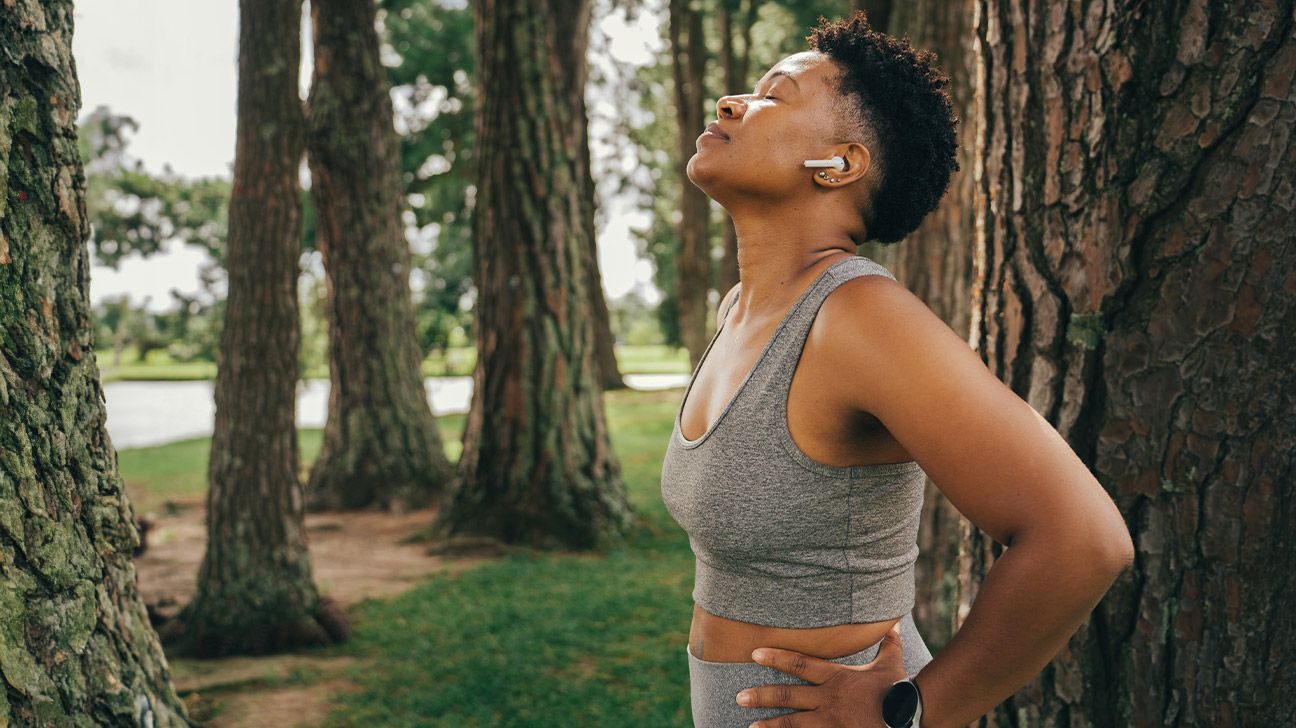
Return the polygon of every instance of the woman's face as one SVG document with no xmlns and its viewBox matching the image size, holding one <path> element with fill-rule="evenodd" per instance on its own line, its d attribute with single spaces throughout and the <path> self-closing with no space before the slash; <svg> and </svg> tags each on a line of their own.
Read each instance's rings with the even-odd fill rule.
<svg viewBox="0 0 1296 728">
<path fill-rule="evenodd" d="M 832 136 L 831 102 L 835 92 L 828 82 L 841 71 L 830 57 L 814 51 L 804 51 L 779 60 L 760 80 L 751 94 L 727 95 L 717 100 L 717 117 L 713 126 L 728 136 L 726 140 L 698 130 L 697 151 L 685 165 L 688 179 L 723 206 L 732 210 L 732 203 L 777 200 L 785 203 L 789 198 L 814 192 L 814 176 L 819 169 L 803 166 L 806 159 L 826 159 L 846 146 Z"/>
</svg>

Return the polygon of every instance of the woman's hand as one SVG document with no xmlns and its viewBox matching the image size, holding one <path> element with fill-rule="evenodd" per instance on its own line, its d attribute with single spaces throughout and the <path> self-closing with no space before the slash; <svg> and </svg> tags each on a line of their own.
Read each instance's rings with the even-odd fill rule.
<svg viewBox="0 0 1296 728">
<path fill-rule="evenodd" d="M 760 648 L 754 661 L 808 681 L 811 685 L 769 684 L 746 689 L 739 693 L 739 704 L 745 707 L 785 707 L 801 710 L 752 723 L 750 728 L 809 728 L 820 727 L 865 728 L 885 728 L 881 709 L 883 698 L 893 683 L 908 676 L 903 664 L 902 645 L 898 623 L 884 636 L 874 661 L 860 666 L 850 666 L 794 651 L 780 648 Z M 749 694 L 753 699 L 745 703 L 740 698 Z"/>
</svg>

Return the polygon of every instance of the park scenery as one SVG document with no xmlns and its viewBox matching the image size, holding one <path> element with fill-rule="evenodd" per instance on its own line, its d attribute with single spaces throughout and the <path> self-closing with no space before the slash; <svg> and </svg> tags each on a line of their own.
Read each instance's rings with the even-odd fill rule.
<svg viewBox="0 0 1296 728">
<path fill-rule="evenodd" d="M 849 18 L 935 54 L 957 119 L 957 168 L 937 206 L 899 241 L 862 240 L 857 253 L 885 266 L 1063 437 L 1118 508 L 1133 542 L 1133 558 L 1057 654 L 973 724 L 983 726 L 1296 727 L 1296 51 L 1296 0 L 1029 0 L 4 0 L 0 15 L 0 726 L 446 726 L 694 726 L 688 661 L 696 554 L 661 498 L 662 463 L 689 379 L 718 329 L 721 302 L 740 280 L 738 234 L 728 212 L 691 180 L 688 165 L 723 96 L 747 94 L 779 59 L 803 52 L 812 27 Z M 934 656 L 968 623 L 993 565 L 1009 551 L 925 480 L 913 618 Z M 762 728 L 839 725 L 808 711 Z M 883 728 L 881 716 L 862 716 L 848 728 Z M 949 728 L 935 711 L 914 728 Z"/>
</svg>

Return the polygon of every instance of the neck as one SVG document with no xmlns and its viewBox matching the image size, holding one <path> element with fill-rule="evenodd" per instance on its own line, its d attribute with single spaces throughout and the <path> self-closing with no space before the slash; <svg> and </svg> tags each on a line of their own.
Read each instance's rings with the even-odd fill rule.
<svg viewBox="0 0 1296 728">
<path fill-rule="evenodd" d="M 739 301 L 735 304 L 732 317 L 746 319 L 751 316 L 781 315 L 815 275 L 828 265 L 856 252 L 857 247 L 851 235 L 862 238 L 864 231 L 858 211 L 847 212 L 824 205 L 808 206 L 803 204 L 771 209 L 731 212 L 737 236 L 737 254 L 741 283 Z"/>
</svg>

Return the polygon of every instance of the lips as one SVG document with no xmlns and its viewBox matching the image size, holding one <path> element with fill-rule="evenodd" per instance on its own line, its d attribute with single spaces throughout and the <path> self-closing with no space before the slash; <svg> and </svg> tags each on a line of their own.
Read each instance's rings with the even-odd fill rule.
<svg viewBox="0 0 1296 728">
<path fill-rule="evenodd" d="M 705 131 L 710 132 L 727 140 L 729 139 L 729 136 L 720 129 L 717 122 L 713 122 L 706 127 Z"/>
</svg>

